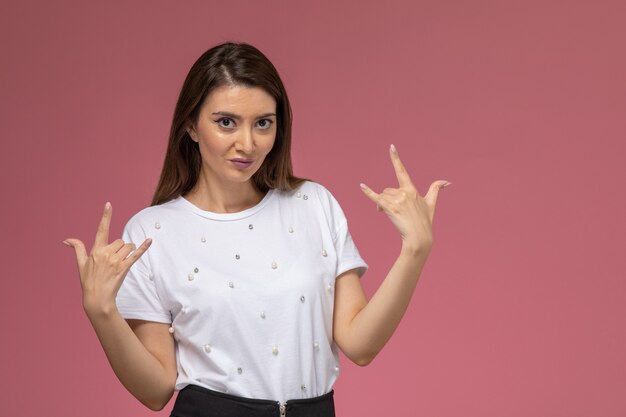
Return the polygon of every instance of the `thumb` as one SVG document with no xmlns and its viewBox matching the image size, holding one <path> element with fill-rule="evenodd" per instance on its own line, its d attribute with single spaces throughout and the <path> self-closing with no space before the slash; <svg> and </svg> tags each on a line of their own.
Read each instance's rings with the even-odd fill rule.
<svg viewBox="0 0 626 417">
<path fill-rule="evenodd" d="M 87 262 L 88 256 L 84 245 L 81 240 L 75 239 L 67 239 L 62 242 L 70 247 L 74 248 L 79 269 L 80 271 L 83 265 Z"/>
<path fill-rule="evenodd" d="M 431 222 L 434 214 L 436 204 L 439 192 L 442 189 L 452 184 L 445 180 L 439 180 L 432 183 L 427 193 L 424 198 L 428 203 L 432 210 L 431 215 Z"/>
</svg>

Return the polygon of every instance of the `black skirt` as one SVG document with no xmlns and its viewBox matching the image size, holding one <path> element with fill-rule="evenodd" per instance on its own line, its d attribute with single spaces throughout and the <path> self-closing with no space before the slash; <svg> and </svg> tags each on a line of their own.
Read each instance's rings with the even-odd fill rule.
<svg viewBox="0 0 626 417">
<path fill-rule="evenodd" d="M 335 417 L 333 391 L 321 396 L 307 399 L 299 399 L 289 400 L 284 404 L 271 400 L 244 398 L 211 390 L 195 385 L 188 385 L 180 390 L 171 413 L 169 417 L 308 417 Z"/>
</svg>

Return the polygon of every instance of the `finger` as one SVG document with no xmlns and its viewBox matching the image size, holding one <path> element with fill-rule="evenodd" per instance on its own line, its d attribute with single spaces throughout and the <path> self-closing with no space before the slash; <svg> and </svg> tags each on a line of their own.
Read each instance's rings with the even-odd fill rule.
<svg viewBox="0 0 626 417">
<path fill-rule="evenodd" d="M 124 244 L 121 249 L 118 250 L 116 254 L 119 258 L 123 260 L 127 258 L 127 257 L 132 251 L 136 249 L 136 245 L 132 243 L 127 243 L 129 244 Z"/>
<path fill-rule="evenodd" d="M 402 188 L 415 188 L 406 169 L 404 165 L 400 159 L 398 152 L 393 143 L 390 147 L 390 157 L 392 161 L 398 182 L 399 186 Z"/>
<path fill-rule="evenodd" d="M 431 208 L 431 221 L 434 214 L 435 208 L 439 192 L 443 188 L 451 184 L 450 182 L 443 180 L 439 180 L 433 182 L 424 198 L 424 199 L 428 204 Z"/>
<path fill-rule="evenodd" d="M 360 187 L 363 192 L 369 199 L 378 204 L 378 201 L 380 196 L 370 188 L 366 185 L 362 183 L 361 182 Z"/>
<path fill-rule="evenodd" d="M 398 214 L 398 204 L 396 200 L 393 196 L 381 194 L 378 200 L 379 211 L 382 211 L 388 214 Z"/>
<path fill-rule="evenodd" d="M 94 244 L 94 248 L 99 247 L 106 246 L 108 242 L 109 234 L 109 229 L 112 212 L 111 204 L 108 202 L 106 202 L 102 217 L 100 221 L 96 235 Z"/>
<path fill-rule="evenodd" d="M 83 265 L 87 262 L 88 256 L 84 245 L 81 240 L 75 239 L 67 239 L 62 242 L 71 247 L 75 250 L 75 253 L 79 270 L 81 270 Z"/>
<path fill-rule="evenodd" d="M 128 269 L 143 255 L 152 243 L 152 239 L 148 238 L 135 250 L 123 261 L 124 267 Z"/>
<path fill-rule="evenodd" d="M 112 242 L 108 245 L 111 249 L 113 253 L 115 253 L 122 249 L 125 245 L 125 242 L 121 239 L 116 239 L 116 240 Z"/>
</svg>

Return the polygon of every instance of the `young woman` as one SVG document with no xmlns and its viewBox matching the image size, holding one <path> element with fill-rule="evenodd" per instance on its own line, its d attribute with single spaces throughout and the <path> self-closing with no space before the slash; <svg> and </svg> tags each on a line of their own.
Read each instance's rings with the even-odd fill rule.
<svg viewBox="0 0 626 417">
<path fill-rule="evenodd" d="M 342 209 L 329 191 L 320 184 L 293 176 L 290 155 L 291 133 L 291 111 L 286 92 L 274 66 L 258 49 L 246 44 L 225 43 L 208 50 L 195 62 L 185 81 L 176 107 L 164 166 L 152 205 L 135 215 L 125 227 L 123 237 L 108 244 L 112 207 L 107 202 L 90 254 L 80 240 L 68 239 L 64 242 L 75 249 L 83 293 L 83 305 L 117 377 L 136 398 L 152 410 L 161 410 L 178 390 L 172 417 L 254 416 L 334 416 L 333 387 L 339 372 L 338 349 L 358 365 L 368 365 L 391 337 L 406 309 L 432 245 L 432 223 L 438 192 L 448 181 L 434 181 L 425 197 L 419 195 L 392 144 L 389 153 L 398 181 L 398 188 L 386 188 L 380 195 L 361 183 L 362 192 L 386 214 L 401 234 L 402 246 L 398 258 L 373 297 L 368 301 L 359 282 L 367 267 L 350 236 Z"/>
</svg>

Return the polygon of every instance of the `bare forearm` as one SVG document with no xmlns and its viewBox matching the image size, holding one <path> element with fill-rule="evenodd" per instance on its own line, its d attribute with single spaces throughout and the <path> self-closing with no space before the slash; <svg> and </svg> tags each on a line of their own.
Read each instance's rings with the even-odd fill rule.
<svg viewBox="0 0 626 417">
<path fill-rule="evenodd" d="M 105 312 L 101 311 L 95 312 L 86 310 L 89 318 L 115 374 L 129 392 L 150 409 L 159 410 L 165 406 L 173 394 L 174 390 L 175 376 L 171 371 L 167 371 L 163 365 L 146 349 L 116 308 L 112 308 Z"/>
<path fill-rule="evenodd" d="M 354 344 L 352 348 L 359 364 L 367 364 L 379 353 L 395 331 L 408 307 L 420 275 L 431 249 L 416 250 L 403 246 L 400 254 L 387 276 L 366 306 L 354 317 L 349 327 L 350 339 Z"/>
</svg>

